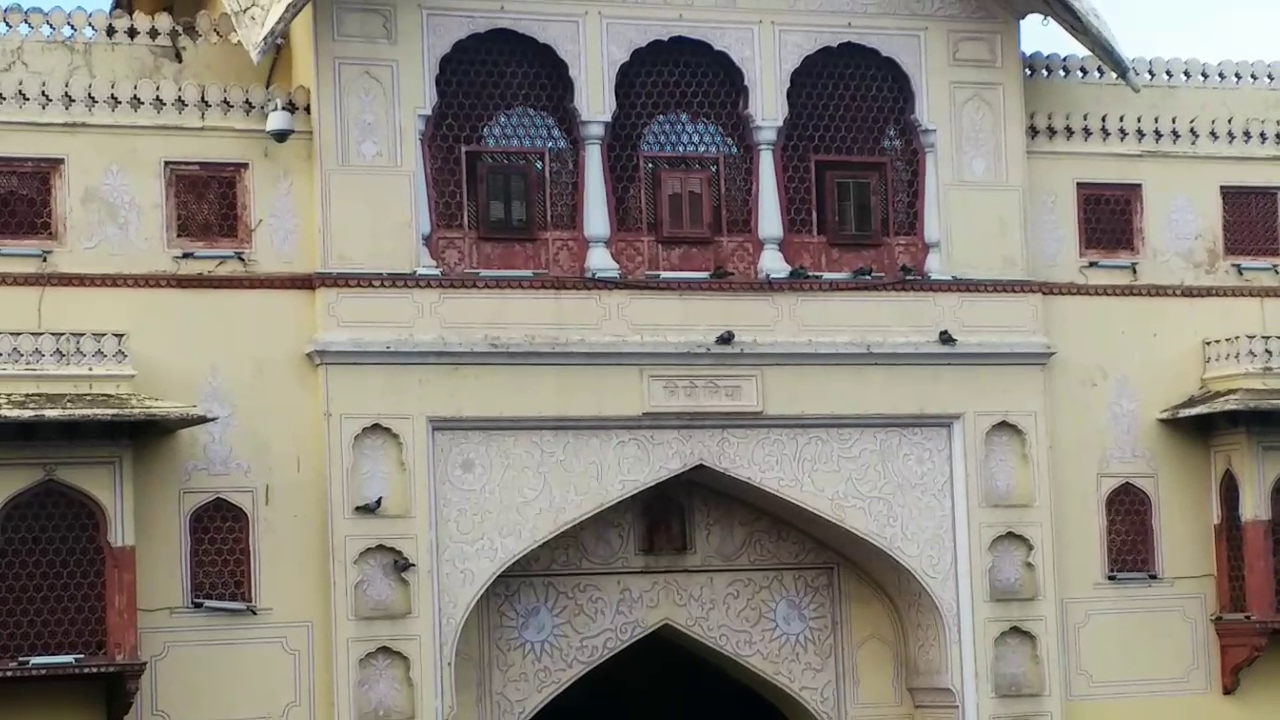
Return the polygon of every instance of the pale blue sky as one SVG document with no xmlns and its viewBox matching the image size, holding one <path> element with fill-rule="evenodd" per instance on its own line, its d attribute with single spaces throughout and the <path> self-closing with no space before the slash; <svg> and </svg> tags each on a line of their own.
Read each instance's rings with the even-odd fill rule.
<svg viewBox="0 0 1280 720">
<path fill-rule="evenodd" d="M 1206 3 L 1199 0 L 1092 0 L 1103 15 L 1124 52 L 1131 57 L 1194 57 L 1203 61 L 1240 60 L 1280 61 L 1280 41 L 1275 30 L 1280 24 L 1280 0 L 1215 0 Z M 1045 27 L 1038 16 L 1026 18 L 1022 26 L 1022 49 L 1028 53 L 1034 51 L 1083 54 L 1083 50 L 1068 34 L 1054 24 Z"/>
</svg>

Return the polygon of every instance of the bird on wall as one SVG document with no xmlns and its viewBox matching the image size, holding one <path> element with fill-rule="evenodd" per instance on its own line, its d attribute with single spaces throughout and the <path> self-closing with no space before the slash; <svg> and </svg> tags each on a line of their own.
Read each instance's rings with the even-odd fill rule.
<svg viewBox="0 0 1280 720">
<path fill-rule="evenodd" d="M 947 329 L 942 329 L 938 335 L 938 342 L 943 345 L 949 347 L 957 345 L 958 341 Z"/>
<path fill-rule="evenodd" d="M 395 558 L 392 563 L 393 569 L 399 574 L 403 574 L 416 567 L 416 563 L 404 558 Z"/>
<path fill-rule="evenodd" d="M 918 271 L 913 266 L 906 264 L 902 264 L 899 269 L 900 273 L 906 278 L 915 278 L 919 277 Z"/>
<path fill-rule="evenodd" d="M 715 280 L 727 279 L 733 277 L 736 273 L 722 266 L 716 266 L 710 274 L 708 278 Z"/>
<path fill-rule="evenodd" d="M 788 274 L 789 279 L 804 280 L 811 279 L 814 277 L 804 265 L 793 268 Z"/>
<path fill-rule="evenodd" d="M 851 276 L 854 278 L 867 278 L 874 275 L 874 268 L 870 266 L 861 266 L 852 271 Z"/>
<path fill-rule="evenodd" d="M 736 340 L 736 334 L 731 330 L 726 330 L 717 336 L 714 341 L 716 345 L 725 346 L 731 345 Z"/>
<path fill-rule="evenodd" d="M 371 501 L 358 505 L 353 509 L 355 513 L 365 515 L 373 515 L 377 514 L 381 507 L 383 502 L 383 497 L 379 496 Z"/>
</svg>

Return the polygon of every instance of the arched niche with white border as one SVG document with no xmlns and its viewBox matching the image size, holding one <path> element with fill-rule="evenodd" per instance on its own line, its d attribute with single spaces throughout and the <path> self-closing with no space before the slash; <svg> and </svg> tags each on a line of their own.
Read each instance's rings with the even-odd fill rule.
<svg viewBox="0 0 1280 720">
<path fill-rule="evenodd" d="M 988 546 L 987 584 L 989 597 L 993 601 L 1015 601 L 1034 600 L 1038 596 L 1039 572 L 1033 560 L 1035 549 L 1030 539 L 1015 531 L 1007 531 L 995 537 Z"/>
<path fill-rule="evenodd" d="M 1020 625 L 1012 625 L 995 637 L 992 650 L 992 678 L 994 695 L 1001 698 L 1044 696 L 1046 681 L 1039 637 Z"/>
<path fill-rule="evenodd" d="M 386 424 L 375 422 L 365 426 L 354 435 L 350 444 L 350 463 L 347 475 L 348 489 L 348 501 L 352 506 L 378 504 L 377 516 L 403 516 L 411 513 L 411 481 L 406 445 L 400 435 Z"/>
<path fill-rule="evenodd" d="M 410 562 L 408 557 L 398 549 L 385 544 L 377 544 L 361 551 L 354 560 L 357 571 L 352 594 L 352 614 L 358 619 L 379 619 L 407 617 L 413 613 L 413 586 L 406 574 Z"/>
<path fill-rule="evenodd" d="M 361 657 L 357 664 L 357 675 L 353 690 L 356 700 L 357 720 L 416 720 L 416 696 L 411 663 L 408 656 L 384 644 Z"/>
<path fill-rule="evenodd" d="M 983 504 L 992 507 L 1022 507 L 1034 505 L 1036 497 L 1030 444 L 1024 429 L 1007 420 L 1001 420 L 988 428 L 983 436 L 981 475 Z"/>
</svg>

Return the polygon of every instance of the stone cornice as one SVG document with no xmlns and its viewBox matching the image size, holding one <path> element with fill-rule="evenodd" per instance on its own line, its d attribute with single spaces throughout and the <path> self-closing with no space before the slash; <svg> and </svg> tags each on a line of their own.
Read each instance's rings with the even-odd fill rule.
<svg viewBox="0 0 1280 720">
<path fill-rule="evenodd" d="M 713 344 L 713 332 L 706 338 L 686 336 L 586 337 L 544 337 L 480 335 L 469 337 L 421 337 L 380 339 L 345 336 L 319 336 L 307 354 L 318 365 L 635 365 L 658 366 L 900 365 L 1045 365 L 1054 352 L 1047 340 L 1032 337 L 1018 340 L 973 340 L 949 347 L 920 339 L 894 340 L 849 338 L 741 340 L 726 348 Z"/>
<path fill-rule="evenodd" d="M 1137 297 L 1244 297 L 1261 298 L 1280 297 L 1280 286 L 1190 285 L 1163 285 L 1130 283 L 1114 285 L 1041 282 L 1033 280 L 987 280 L 815 281 L 681 281 L 607 280 L 583 278 L 456 278 L 422 277 L 409 274 L 332 273 L 256 273 L 252 274 L 164 273 L 130 274 L 60 273 L 0 273 L 0 287 L 43 287 L 240 290 L 393 289 L 499 289 L 577 291 L 635 290 L 720 293 L 873 293 L 1008 294 L 1019 295 Z"/>
</svg>

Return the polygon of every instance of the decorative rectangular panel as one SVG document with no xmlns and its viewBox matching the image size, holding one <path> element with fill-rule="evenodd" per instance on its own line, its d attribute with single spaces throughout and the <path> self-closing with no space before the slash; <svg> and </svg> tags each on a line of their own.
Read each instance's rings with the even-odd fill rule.
<svg viewBox="0 0 1280 720">
<path fill-rule="evenodd" d="M 757 371 L 727 373 L 711 371 L 679 371 L 673 372 L 645 370 L 643 374 L 646 413 L 728 412 L 763 412 L 762 373 Z"/>
<path fill-rule="evenodd" d="M 346 166 L 379 167 L 397 167 L 401 166 L 400 145 L 399 95 L 397 65 L 393 62 L 337 60 L 335 64 L 336 95 L 338 104 L 338 138 L 339 164 Z"/>
</svg>

